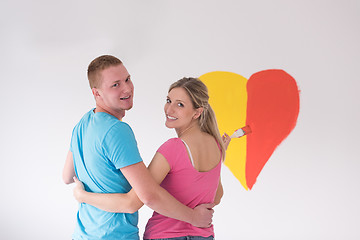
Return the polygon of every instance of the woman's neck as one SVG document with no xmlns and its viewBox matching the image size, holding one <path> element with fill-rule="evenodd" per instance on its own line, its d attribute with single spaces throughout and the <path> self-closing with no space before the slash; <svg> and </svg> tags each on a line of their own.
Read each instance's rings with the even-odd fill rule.
<svg viewBox="0 0 360 240">
<path fill-rule="evenodd" d="M 182 138 L 189 135 L 199 132 L 201 132 L 199 125 L 198 126 L 197 122 L 195 122 L 191 124 L 186 128 L 184 129 L 175 129 L 177 134 L 179 138 Z"/>
</svg>

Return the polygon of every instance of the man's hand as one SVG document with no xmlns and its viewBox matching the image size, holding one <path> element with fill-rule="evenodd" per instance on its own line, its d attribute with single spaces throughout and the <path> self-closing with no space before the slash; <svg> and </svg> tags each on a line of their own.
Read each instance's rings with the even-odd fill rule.
<svg viewBox="0 0 360 240">
<path fill-rule="evenodd" d="M 85 189 L 83 183 L 80 181 L 75 177 L 73 177 L 74 183 L 75 181 L 75 186 L 73 190 L 73 194 L 75 198 L 79 203 L 83 203 L 82 197 L 85 192 Z"/>
<path fill-rule="evenodd" d="M 208 204 L 203 204 L 199 205 L 194 208 L 194 212 L 191 224 L 194 226 L 201 228 L 207 228 L 211 226 L 212 224 L 212 219 L 214 211 L 212 208 L 216 205 L 214 203 L 210 203 Z"/>
</svg>

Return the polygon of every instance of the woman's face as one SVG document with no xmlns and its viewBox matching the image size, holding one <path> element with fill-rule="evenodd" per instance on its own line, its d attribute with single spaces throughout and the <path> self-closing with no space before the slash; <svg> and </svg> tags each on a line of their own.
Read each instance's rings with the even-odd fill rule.
<svg viewBox="0 0 360 240">
<path fill-rule="evenodd" d="M 168 94 L 166 102 L 164 109 L 166 117 L 166 121 L 165 123 L 166 127 L 171 128 L 175 128 L 178 132 L 186 129 L 197 120 L 196 120 L 198 112 L 194 107 L 189 96 L 185 90 L 181 87 L 177 87 L 172 89 Z"/>
</svg>

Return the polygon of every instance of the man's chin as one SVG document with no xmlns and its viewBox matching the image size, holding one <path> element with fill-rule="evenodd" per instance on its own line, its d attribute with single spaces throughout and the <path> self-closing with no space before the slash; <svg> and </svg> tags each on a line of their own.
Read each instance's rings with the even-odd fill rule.
<svg viewBox="0 0 360 240">
<path fill-rule="evenodd" d="M 131 106 L 127 108 L 126 107 L 125 111 L 131 110 L 133 107 L 134 106 Z"/>
</svg>

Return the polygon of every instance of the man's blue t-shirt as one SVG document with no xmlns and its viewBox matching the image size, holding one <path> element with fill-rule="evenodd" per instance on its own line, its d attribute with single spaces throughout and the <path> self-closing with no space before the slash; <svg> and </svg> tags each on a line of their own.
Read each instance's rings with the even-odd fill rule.
<svg viewBox="0 0 360 240">
<path fill-rule="evenodd" d="M 92 110 L 85 114 L 73 130 L 70 149 L 73 155 L 75 172 L 79 180 L 83 182 L 87 191 L 99 193 L 127 193 L 132 188 L 119 169 L 142 161 L 133 132 L 129 125 L 120 121 L 115 117 L 109 114 L 102 112 L 96 113 Z M 138 222 L 138 212 L 133 214 L 121 213 L 112 213 L 104 211 L 84 203 L 79 205 L 76 228 L 72 239 L 105 239 L 109 240 L 114 239 L 139 239 Z"/>
</svg>

